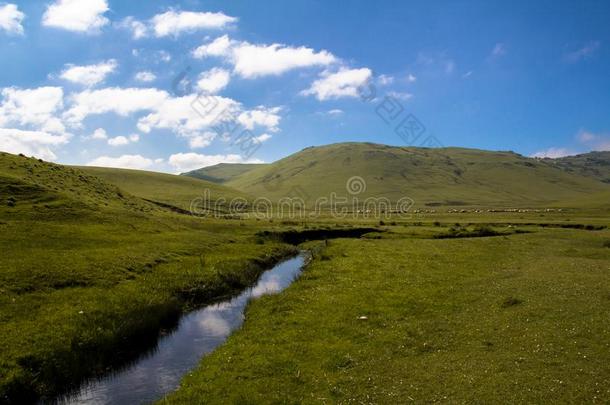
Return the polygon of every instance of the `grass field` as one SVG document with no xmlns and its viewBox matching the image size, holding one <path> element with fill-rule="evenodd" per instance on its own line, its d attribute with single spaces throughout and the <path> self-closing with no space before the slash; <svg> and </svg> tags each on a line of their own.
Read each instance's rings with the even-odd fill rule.
<svg viewBox="0 0 610 405">
<path fill-rule="evenodd" d="M 609 192 L 610 185 L 600 181 L 597 176 L 583 176 L 590 171 L 577 170 L 567 171 L 549 162 L 525 157 L 512 152 L 499 152 L 460 148 L 443 148 L 433 149 L 391 146 L 368 143 L 342 143 L 308 148 L 268 165 L 257 165 L 228 177 L 224 185 L 258 196 L 263 196 L 275 200 L 282 197 L 302 197 L 310 206 L 318 197 L 329 197 L 333 192 L 338 196 L 349 196 L 345 184 L 356 175 L 364 180 L 365 187 L 357 190 L 359 198 L 384 197 L 392 201 L 405 197 L 413 199 L 418 207 L 472 207 L 503 208 L 554 207 L 559 202 L 570 199 L 585 198 L 593 193 Z M 228 164 L 216 169 L 226 174 Z M 606 167 L 599 163 L 599 170 L 603 171 Z"/>
<path fill-rule="evenodd" d="M 189 210 L 193 200 L 204 197 L 205 193 L 209 193 L 210 203 L 213 204 L 221 198 L 226 200 L 225 206 L 234 198 L 240 198 L 251 200 L 251 196 L 209 181 L 189 177 L 143 171 L 123 169 L 90 167 L 80 167 L 79 169 L 87 173 L 98 177 L 117 186 L 135 196 L 148 200 L 167 204 L 185 210 Z"/>
<path fill-rule="evenodd" d="M 265 166 L 265 164 L 251 164 L 237 163 L 231 164 L 221 163 L 216 165 L 184 173 L 183 175 L 189 177 L 197 178 L 220 184 L 225 183 L 238 176 L 251 170 Z"/>
<path fill-rule="evenodd" d="M 0 205 L 0 245 L 3 251 L 0 266 L 0 399 L 30 402 L 40 395 L 56 393 L 85 376 L 106 371 L 108 367 L 126 360 L 137 348 L 154 342 L 161 326 L 171 323 L 181 311 L 238 291 L 255 280 L 261 271 L 294 250 L 290 245 L 268 241 L 261 245 L 255 235 L 257 226 L 240 227 L 238 221 L 202 219 L 176 214 L 134 197 L 113 185 L 81 171 L 26 158 L 2 154 L 0 158 L 0 184 L 5 201 Z"/>
<path fill-rule="evenodd" d="M 483 403 L 498 402 L 519 403 L 607 403 L 610 399 L 610 250 L 604 244 L 610 237 L 610 232 L 531 228 L 532 233 L 496 237 L 441 240 L 402 238 L 359 240 L 335 240 L 312 262 L 300 279 L 281 295 L 261 298 L 249 306 L 246 324 L 184 380 L 181 388 L 162 403 L 403 403 L 414 402 Z"/>
<path fill-rule="evenodd" d="M 320 241 L 300 246 L 316 250 L 315 258 L 302 277 L 283 294 L 258 300 L 248 309 L 246 325 L 185 380 L 181 389 L 167 398 L 171 402 L 343 402 L 391 403 L 408 398 L 420 401 L 490 402 L 500 397 L 517 402 L 539 402 L 546 398 L 561 402 L 608 401 L 609 357 L 607 321 L 610 309 L 610 237 L 606 191 L 571 198 L 562 211 L 456 212 L 415 213 L 405 218 L 335 218 L 326 213 L 314 217 L 254 219 L 252 215 L 201 218 L 180 214 L 162 204 L 183 208 L 203 184 L 227 199 L 244 193 L 192 178 L 117 169 L 73 168 L 0 153 L 0 247 L 0 402 L 27 403 L 63 391 L 88 376 L 105 374 L 153 345 L 160 333 L 173 326 L 180 313 L 237 292 L 254 281 L 262 271 L 298 249 L 285 241 L 299 242 L 300 235 L 329 235 L 337 228 L 346 236 L 352 228 L 378 228 L 357 239 L 335 239 L 319 252 Z"/>
</svg>

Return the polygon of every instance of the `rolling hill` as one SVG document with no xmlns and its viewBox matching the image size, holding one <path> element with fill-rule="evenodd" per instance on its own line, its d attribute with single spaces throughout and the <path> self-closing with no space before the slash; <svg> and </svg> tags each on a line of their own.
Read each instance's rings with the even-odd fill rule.
<svg viewBox="0 0 610 405">
<path fill-rule="evenodd" d="M 137 170 L 95 167 L 78 167 L 84 172 L 104 180 L 135 196 L 146 200 L 171 206 L 184 210 L 188 210 L 192 201 L 203 196 L 207 189 L 212 204 L 221 198 L 230 201 L 235 198 L 240 198 L 251 200 L 249 196 L 243 193 L 215 183 L 191 177 Z"/>
<path fill-rule="evenodd" d="M 54 216 L 76 216 L 108 210 L 118 210 L 127 212 L 148 212 L 158 210 L 156 206 L 133 196 L 113 184 L 78 169 L 46 162 L 36 159 L 4 153 L 0 153 L 0 195 L 4 196 L 0 206 L 8 210 L 12 216 L 44 217 L 48 219 Z"/>
<path fill-rule="evenodd" d="M 93 167 L 72 167 L 46 162 L 37 159 L 0 152 L 0 194 L 4 197 L 0 206 L 8 208 L 13 215 L 22 214 L 29 216 L 57 216 L 62 215 L 73 216 L 93 214 L 99 216 L 105 211 L 143 212 L 177 210 L 186 213 L 194 199 L 203 197 L 208 193 L 211 205 L 221 198 L 220 203 L 224 206 L 234 198 L 253 200 L 248 195 L 225 186 L 189 177 L 135 170 Z"/>
<path fill-rule="evenodd" d="M 199 217 L 181 214 L 133 195 L 129 191 L 156 201 L 182 201 L 201 192 L 201 187 L 214 186 L 216 191 L 229 192 L 225 187 L 185 177 L 109 169 L 83 169 L 61 165 L 23 156 L 0 153 L 0 334 L 0 403 L 24 404 L 46 402 L 89 377 L 93 377 L 133 359 L 133 354 L 155 342 L 160 329 L 172 324 L 181 312 L 194 303 L 199 305 L 213 299 L 229 296 L 253 282 L 267 265 L 295 251 L 293 247 L 275 242 L 255 243 L 258 223 L 243 227 L 231 218 Z"/>
<path fill-rule="evenodd" d="M 191 171 L 182 175 L 209 181 L 214 183 L 223 184 L 231 180 L 236 177 L 254 169 L 260 168 L 268 165 L 266 164 L 234 164 L 223 163 L 215 165 Z"/>
<path fill-rule="evenodd" d="M 209 168 L 199 171 L 208 174 L 219 170 L 226 179 L 223 184 L 246 193 L 275 200 L 285 196 L 302 198 L 310 205 L 319 197 L 328 197 L 332 192 L 339 196 L 350 196 L 346 189 L 347 181 L 355 176 L 365 180 L 362 189 L 353 190 L 360 199 L 371 197 L 385 197 L 392 201 L 405 197 L 413 198 L 417 206 L 431 206 L 538 207 L 556 204 L 561 201 L 574 200 L 593 194 L 606 193 L 610 187 L 595 178 L 584 176 L 581 169 L 569 171 L 552 162 L 524 157 L 513 152 L 499 152 L 460 148 L 439 148 L 435 149 L 408 147 L 398 147 L 368 143 L 341 143 L 331 145 L 308 148 L 269 165 L 262 165 L 234 170 L 226 165 Z"/>
<path fill-rule="evenodd" d="M 572 156 L 568 156 L 555 159 L 544 159 L 544 162 L 558 167 L 568 172 L 595 178 L 605 183 L 610 184 L 610 151 L 603 151 L 601 152 L 593 152 Z"/>
</svg>

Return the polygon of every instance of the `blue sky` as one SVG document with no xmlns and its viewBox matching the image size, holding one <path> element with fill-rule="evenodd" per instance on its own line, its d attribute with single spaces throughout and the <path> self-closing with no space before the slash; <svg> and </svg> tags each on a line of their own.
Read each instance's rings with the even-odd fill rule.
<svg viewBox="0 0 610 405">
<path fill-rule="evenodd" d="M 559 1 L 516 2 L 474 1 L 431 2 L 305 1 L 181 1 L 51 0 L 0 3 L 0 151 L 20 152 L 63 163 L 105 165 L 178 172 L 220 162 L 273 161 L 308 146 L 347 141 L 368 141 L 394 145 L 457 146 L 497 150 L 512 150 L 525 155 L 551 157 L 610 148 L 610 4 L 606 1 L 563 2 Z"/>
</svg>

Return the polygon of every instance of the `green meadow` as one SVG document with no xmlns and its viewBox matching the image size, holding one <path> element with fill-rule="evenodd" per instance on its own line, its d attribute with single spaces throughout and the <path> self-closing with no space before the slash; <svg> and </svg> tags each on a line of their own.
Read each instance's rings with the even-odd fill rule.
<svg viewBox="0 0 610 405">
<path fill-rule="evenodd" d="M 89 176 L 80 170 L 41 162 L 34 159 L 2 154 L 0 161 L 3 203 L 0 209 L 0 244 L 2 248 L 0 267 L 0 336 L 0 398 L 31 402 L 41 395 L 52 395 L 88 376 L 99 374 L 128 359 L 155 340 L 163 326 L 170 326 L 181 312 L 239 291 L 253 282 L 261 271 L 296 250 L 292 246 L 270 241 L 262 244 L 256 239 L 257 226 L 241 227 L 239 221 L 210 219 L 205 221 L 164 209 L 133 196 L 100 178 Z"/>
<path fill-rule="evenodd" d="M 610 251 L 607 245 L 610 231 L 556 230 L 528 227 L 529 232 L 505 236 L 434 240 L 408 236 L 409 227 L 390 227 L 381 239 L 334 239 L 309 265 L 300 279 L 280 295 L 261 298 L 248 307 L 246 324 L 184 380 L 180 389 L 162 403 L 429 403 L 436 402 L 459 403 L 604 403 L 610 401 Z"/>
<path fill-rule="evenodd" d="M 313 258 L 296 281 L 281 294 L 261 297 L 248 305 L 245 324 L 183 379 L 180 388 L 160 401 L 172 403 L 294 403 L 517 402 L 610 402 L 610 275 L 609 184 L 594 176 L 584 176 L 591 167 L 575 170 L 576 159 L 569 168 L 512 154 L 458 149 L 429 150 L 349 143 L 347 148 L 334 146 L 310 149 L 270 165 L 222 165 L 182 176 L 118 169 L 67 167 L 21 156 L 0 153 L 0 402 L 25 403 L 52 398 L 90 377 L 107 375 L 154 346 L 157 338 L 170 332 L 182 314 L 231 296 L 252 285 L 263 271 L 300 250 L 312 250 Z M 302 217 L 257 217 L 250 212 L 229 213 L 229 205 L 207 217 L 187 214 L 192 202 L 208 189 L 212 201 L 264 197 L 274 200 L 298 186 L 310 198 L 318 198 L 335 189 L 344 192 L 347 174 L 362 175 L 367 187 L 363 196 L 385 195 L 393 201 L 408 194 L 416 203 L 407 214 L 333 216 L 328 211 Z M 410 171 L 396 172 L 396 167 L 407 165 Z"/>
</svg>

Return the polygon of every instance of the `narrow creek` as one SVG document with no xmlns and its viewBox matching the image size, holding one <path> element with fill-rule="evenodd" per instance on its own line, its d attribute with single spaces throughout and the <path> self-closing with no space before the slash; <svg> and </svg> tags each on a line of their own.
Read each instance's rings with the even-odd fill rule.
<svg viewBox="0 0 610 405">
<path fill-rule="evenodd" d="M 166 394 L 178 388 L 179 382 L 186 373 L 195 368 L 203 356 L 211 352 L 228 338 L 231 333 L 241 326 L 244 320 L 244 310 L 250 299 L 263 295 L 280 292 L 292 283 L 298 276 L 309 257 L 308 253 L 303 252 L 296 257 L 283 261 L 261 275 L 256 284 L 235 297 L 186 314 L 180 320 L 177 327 L 172 333 L 161 338 L 155 350 L 124 369 L 106 377 L 85 383 L 78 391 L 56 400 L 57 404 L 136 404 L 149 403 L 162 398 Z"/>
</svg>

